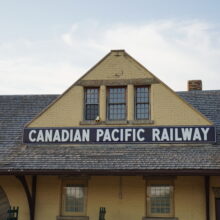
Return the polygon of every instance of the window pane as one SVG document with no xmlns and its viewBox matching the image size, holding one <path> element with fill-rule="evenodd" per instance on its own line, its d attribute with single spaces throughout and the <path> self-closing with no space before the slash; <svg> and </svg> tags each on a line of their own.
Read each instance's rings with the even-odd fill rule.
<svg viewBox="0 0 220 220">
<path fill-rule="evenodd" d="M 94 88 L 90 89 L 91 88 L 87 89 L 86 90 L 86 104 L 98 104 L 98 97 L 99 99 L 98 94 L 98 88 Z"/>
<path fill-rule="evenodd" d="M 123 88 L 109 88 L 108 105 L 108 119 L 111 120 L 122 120 L 126 119 L 126 89 L 122 87 Z"/>
<path fill-rule="evenodd" d="M 152 185 L 147 187 L 149 187 L 148 193 L 149 191 L 150 201 L 150 212 L 153 214 L 169 214 L 171 211 L 172 193 L 172 186 L 168 185 Z"/>
<path fill-rule="evenodd" d="M 73 185 L 69 184 L 64 187 L 65 199 L 65 211 L 68 212 L 84 212 L 85 202 L 85 187 L 83 186 L 77 185 Z"/>
<path fill-rule="evenodd" d="M 148 119 L 149 113 L 149 105 L 147 104 L 137 104 L 136 107 L 136 119 Z"/>
<path fill-rule="evenodd" d="M 98 106 L 99 108 L 98 104 L 87 104 L 86 106 L 86 110 L 85 119 L 88 120 L 95 120 L 98 115 Z"/>
<path fill-rule="evenodd" d="M 109 91 L 109 103 L 113 104 L 114 102 L 114 104 L 121 103 L 125 103 L 125 88 L 110 88 Z"/>
<path fill-rule="evenodd" d="M 95 120 L 96 118 L 99 114 L 99 89 L 97 88 L 87 88 L 85 91 L 85 120 Z"/>
<path fill-rule="evenodd" d="M 147 87 L 136 87 L 136 110 L 135 108 L 136 115 L 136 119 L 149 119 L 149 88 Z"/>
<path fill-rule="evenodd" d="M 125 119 L 125 115 L 126 111 L 125 110 L 125 105 L 123 104 L 118 104 L 116 105 L 109 105 L 109 119 L 112 120 L 121 120 Z"/>
</svg>

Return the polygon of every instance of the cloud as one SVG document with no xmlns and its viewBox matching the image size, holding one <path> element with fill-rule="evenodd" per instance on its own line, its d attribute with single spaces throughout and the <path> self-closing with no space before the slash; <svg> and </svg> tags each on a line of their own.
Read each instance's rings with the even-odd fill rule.
<svg viewBox="0 0 220 220">
<path fill-rule="evenodd" d="M 190 21 L 164 20 L 159 21 L 147 22 L 140 24 L 116 24 L 109 26 L 103 26 L 96 22 L 80 22 L 72 25 L 69 29 L 62 33 L 58 31 L 52 39 L 47 39 L 36 41 L 32 41 L 28 39 L 21 39 L 14 42 L 8 42 L 0 43 L 0 50 L 3 51 L 0 55 L 0 93 L 61 93 L 112 49 L 125 49 L 128 53 L 139 61 L 148 69 L 162 80 L 174 90 L 185 90 L 187 80 L 196 79 L 203 79 L 204 89 L 219 89 L 220 79 L 219 75 L 220 63 L 220 34 L 218 25 L 196 20 Z"/>
<path fill-rule="evenodd" d="M 220 60 L 220 35 L 219 28 L 213 24 L 196 20 L 190 21 L 181 21 L 169 20 L 167 21 L 159 21 L 136 25 L 120 24 L 105 28 L 104 30 L 98 26 L 94 26 L 92 33 L 88 32 L 86 36 L 83 36 L 77 40 L 77 47 L 83 48 L 94 51 L 94 55 L 100 52 L 107 52 L 111 49 L 126 49 L 131 55 L 139 60 L 142 64 L 175 90 L 185 90 L 187 80 L 194 79 L 203 79 L 205 89 L 218 89 L 219 87 L 220 80 L 218 76 L 220 67 L 219 58 Z M 80 36 L 80 30 L 69 33 L 69 37 L 75 40 L 77 35 Z M 77 48 L 74 45 L 72 49 Z"/>
<path fill-rule="evenodd" d="M 65 44 L 66 42 L 67 46 L 71 46 L 72 47 L 76 45 L 77 43 L 77 39 L 76 41 L 74 36 L 78 34 L 77 33 L 78 25 L 76 24 L 74 24 L 71 28 L 69 32 L 62 34 L 61 37 Z"/>
<path fill-rule="evenodd" d="M 0 94 L 59 94 L 66 90 L 74 81 L 78 78 L 76 73 L 82 73 L 86 70 L 70 65 L 69 63 L 65 62 L 54 63 L 53 65 L 43 63 L 39 64 L 30 58 L 26 57 L 12 59 L 0 61 L 0 71 L 1 69 L 0 79 L 1 85 L 0 90 Z"/>
</svg>

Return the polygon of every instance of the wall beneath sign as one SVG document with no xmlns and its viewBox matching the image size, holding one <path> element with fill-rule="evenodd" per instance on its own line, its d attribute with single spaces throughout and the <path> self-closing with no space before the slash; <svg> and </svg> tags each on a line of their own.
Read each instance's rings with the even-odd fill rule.
<svg viewBox="0 0 220 220">
<path fill-rule="evenodd" d="M 106 207 L 107 212 L 106 219 L 111 220 L 119 219 L 122 220 L 141 220 L 143 216 L 146 216 L 145 198 L 146 194 L 145 189 L 146 189 L 145 180 L 140 176 L 126 176 L 122 177 L 120 186 L 120 176 L 91 176 L 88 183 L 87 217 L 88 215 L 90 220 L 97 220 L 99 209 L 102 206 Z M 195 177 L 183 176 L 177 176 L 174 182 L 174 197 L 175 217 L 181 220 L 205 220 L 205 204 L 204 181 L 204 177 L 200 176 Z M 45 219 L 49 220 L 53 220 L 60 215 L 61 193 L 61 178 L 57 176 L 38 176 L 36 204 L 36 220 L 41 220 Z M 21 185 L 14 176 L 0 176 L 0 184 L 7 195 L 11 205 L 20 207 L 19 212 L 19 219 L 25 220 L 29 220 L 29 211 L 25 193 Z M 215 220 L 214 198 L 212 194 L 211 199 L 211 220 Z M 216 186 L 220 187 L 219 181 L 219 177 L 211 177 L 211 187 Z"/>
</svg>

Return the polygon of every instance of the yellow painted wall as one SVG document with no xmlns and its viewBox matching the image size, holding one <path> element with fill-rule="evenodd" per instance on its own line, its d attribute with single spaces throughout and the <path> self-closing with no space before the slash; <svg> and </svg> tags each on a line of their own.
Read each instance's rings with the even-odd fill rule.
<svg viewBox="0 0 220 220">
<path fill-rule="evenodd" d="M 151 120 L 153 120 L 155 124 L 147 124 L 152 125 L 208 125 L 212 124 L 208 120 L 180 98 L 165 85 L 161 83 L 152 84 L 150 91 L 150 104 Z M 127 120 L 134 120 L 134 85 L 132 85 L 132 79 L 134 80 L 137 78 L 141 79 L 146 78 L 150 79 L 155 77 L 149 72 L 130 57 L 126 55 L 122 56 L 115 56 L 115 52 L 113 52 L 108 56 L 86 75 L 80 80 L 98 80 L 115 79 L 119 82 L 121 80 L 130 79 L 131 81 L 127 87 Z M 79 126 L 81 121 L 83 120 L 84 104 L 84 90 L 82 86 L 75 85 L 65 92 L 60 98 L 29 124 L 29 127 L 45 127 L 52 126 L 56 127 Z M 105 120 L 106 112 L 106 86 L 100 85 L 100 112 L 101 120 Z M 121 70 L 124 74 L 118 75 L 116 73 L 120 72 Z"/>
<path fill-rule="evenodd" d="M 152 111 L 152 120 L 156 121 L 155 122 L 155 125 L 209 125 L 210 123 L 206 120 L 205 120 L 203 116 L 199 114 L 190 107 L 177 96 L 172 93 L 169 89 L 162 84 L 153 84 L 151 88 Z"/>
<path fill-rule="evenodd" d="M 83 80 L 102 80 L 123 79 L 127 79 L 150 78 L 152 79 L 153 77 L 150 72 L 138 64 L 128 55 L 122 51 L 120 52 L 115 52 L 113 51 L 103 60 L 90 71 L 89 70 L 88 74 L 83 77 Z"/>
<path fill-rule="evenodd" d="M 144 208 L 145 183 L 142 177 L 122 177 L 121 184 L 121 191 L 120 188 L 120 177 L 116 176 L 117 177 L 112 177 L 92 177 L 89 182 L 88 197 L 88 208 L 87 213 L 91 220 L 97 220 L 98 218 L 99 207 L 105 206 L 107 210 L 106 219 L 111 220 L 119 219 L 122 220 L 128 220 L 141 219 L 144 214 Z"/>
<path fill-rule="evenodd" d="M 61 180 L 56 176 L 40 176 L 39 178 L 38 176 L 36 203 L 36 216 L 35 220 L 55 220 L 58 215 L 59 215 L 60 211 L 61 191 Z"/>
<path fill-rule="evenodd" d="M 204 181 L 204 177 L 178 177 L 175 181 L 175 216 L 179 218 L 179 220 L 205 220 L 205 200 Z"/>
<path fill-rule="evenodd" d="M 154 124 L 147 124 L 150 125 L 203 125 L 210 125 L 211 123 L 207 120 L 200 114 L 196 111 L 174 94 L 162 84 L 153 84 L 151 87 L 151 118 L 154 122 Z M 50 126 L 59 127 L 78 126 L 83 119 L 83 112 L 84 104 L 83 106 L 84 94 L 83 87 L 79 86 L 75 86 L 66 93 L 56 102 L 35 120 L 28 127 L 46 127 Z M 129 85 L 128 88 L 129 90 L 128 95 L 128 119 L 132 120 L 133 119 L 132 115 L 134 114 L 134 95 L 133 86 Z M 101 107 L 100 110 L 100 114 L 103 119 L 106 114 L 106 108 L 102 107 L 106 104 L 106 97 L 102 87 L 102 92 L 100 98 L 100 103 Z"/>
<path fill-rule="evenodd" d="M 128 97 L 127 103 L 128 111 L 127 120 L 133 120 L 134 116 L 134 87 L 131 82 L 136 79 L 154 79 L 158 81 L 158 79 L 126 53 L 122 51 L 113 51 L 100 62 L 79 80 L 116 80 L 116 82 L 122 80 L 130 80 L 127 90 Z M 153 120 L 155 125 L 210 125 L 209 121 L 178 97 L 167 87 L 162 82 L 157 84 L 152 84 L 150 94 L 151 106 L 151 120 Z M 82 86 L 75 86 L 73 85 L 52 105 L 38 117 L 29 124 L 29 127 L 42 127 L 53 126 L 57 127 L 74 126 L 78 126 L 83 119 L 84 99 L 84 92 Z M 106 86 L 100 86 L 100 111 L 101 121 L 106 119 Z"/>
<path fill-rule="evenodd" d="M 92 176 L 88 182 L 88 190 L 87 213 L 91 220 L 97 220 L 98 218 L 99 208 L 102 206 L 106 207 L 107 212 L 106 219 L 110 220 L 114 220 L 118 219 L 123 220 L 141 220 L 146 213 L 145 204 L 145 180 L 140 176 L 132 176 L 122 177 L 121 182 L 121 191 L 120 188 L 120 176 Z M 177 177 L 175 180 L 174 198 L 175 204 L 175 216 L 180 220 L 205 220 L 205 202 L 204 181 L 204 177 Z M 36 204 L 36 220 L 53 220 L 60 215 L 61 187 L 61 179 L 56 176 L 40 176 L 38 178 Z M 11 204 L 20 207 L 19 219 L 25 220 L 29 220 L 29 211 L 24 191 L 20 183 L 12 176 L 0 176 L 0 185 L 5 191 Z M 213 177 L 211 181 L 213 185 L 218 186 L 219 177 Z M 213 214 L 215 209 L 211 208 L 212 217 L 211 220 L 215 220 Z"/>
<path fill-rule="evenodd" d="M 215 197 L 212 187 L 220 187 L 220 177 L 218 176 L 212 176 L 214 177 L 210 177 L 210 210 L 211 220 L 216 220 L 215 209 Z"/>
<path fill-rule="evenodd" d="M 82 112 L 84 96 L 83 91 L 83 87 L 79 86 L 75 86 L 70 90 L 62 96 L 62 98 L 57 101 L 53 106 L 47 109 L 43 114 L 39 116 L 39 118 L 32 123 L 31 123 L 30 127 L 36 127 L 40 126 L 44 127 L 51 126 L 57 127 L 68 126 L 77 126 L 82 119 L 83 121 L 83 110 Z"/>
</svg>

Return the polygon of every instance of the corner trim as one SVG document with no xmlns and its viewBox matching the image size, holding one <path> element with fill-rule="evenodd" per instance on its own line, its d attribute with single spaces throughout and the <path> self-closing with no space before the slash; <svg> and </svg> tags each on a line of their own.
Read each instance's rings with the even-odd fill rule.
<svg viewBox="0 0 220 220">
<path fill-rule="evenodd" d="M 114 85 L 121 86 L 125 86 L 131 84 L 138 86 L 136 85 L 146 85 L 157 84 L 160 82 L 157 79 L 153 78 L 136 78 L 132 79 L 115 79 L 107 80 L 80 80 L 75 83 L 75 85 L 78 85 L 86 87 L 89 86 L 99 86 L 103 85 L 108 86 L 116 86 Z"/>
<path fill-rule="evenodd" d="M 152 120 L 113 120 L 111 121 L 109 120 L 97 122 L 94 120 L 89 120 L 87 121 L 80 121 L 79 125 L 98 125 L 96 126 L 105 125 L 139 125 L 154 124 L 154 121 Z"/>
<path fill-rule="evenodd" d="M 57 215 L 56 220 L 89 220 L 89 216 L 58 216 Z"/>
<path fill-rule="evenodd" d="M 142 220 L 178 220 L 178 218 L 174 217 L 142 217 Z"/>
</svg>

